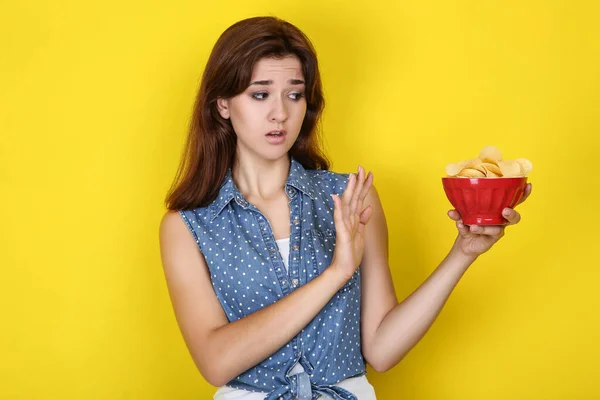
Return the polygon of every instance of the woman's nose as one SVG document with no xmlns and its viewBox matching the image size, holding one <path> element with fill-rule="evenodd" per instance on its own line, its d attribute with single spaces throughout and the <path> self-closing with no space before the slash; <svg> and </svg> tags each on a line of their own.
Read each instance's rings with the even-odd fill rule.
<svg viewBox="0 0 600 400">
<path fill-rule="evenodd" d="M 283 100 L 280 99 L 275 102 L 273 110 L 271 112 L 271 118 L 269 119 L 280 122 L 284 122 L 288 117 L 288 111 L 286 105 L 285 105 Z"/>
</svg>

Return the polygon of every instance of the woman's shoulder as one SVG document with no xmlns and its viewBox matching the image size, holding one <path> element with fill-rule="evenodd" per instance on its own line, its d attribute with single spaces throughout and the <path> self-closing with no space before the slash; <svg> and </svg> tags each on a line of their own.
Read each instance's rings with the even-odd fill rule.
<svg viewBox="0 0 600 400">
<path fill-rule="evenodd" d="M 203 229 L 209 225 L 211 220 L 210 215 L 211 217 L 210 211 L 211 207 L 210 206 L 198 207 L 192 209 L 188 209 L 175 211 L 173 213 L 179 215 L 173 215 L 172 218 L 178 218 L 182 220 L 190 231 L 196 231 L 200 229 Z"/>
<path fill-rule="evenodd" d="M 173 238 L 180 238 L 184 235 L 188 235 L 187 231 L 191 231 L 197 241 L 194 230 L 191 227 L 192 221 L 184 215 L 181 211 L 171 210 L 167 210 L 162 217 L 159 226 L 159 235 L 161 243 L 167 243 L 167 238 L 171 243 Z"/>
</svg>

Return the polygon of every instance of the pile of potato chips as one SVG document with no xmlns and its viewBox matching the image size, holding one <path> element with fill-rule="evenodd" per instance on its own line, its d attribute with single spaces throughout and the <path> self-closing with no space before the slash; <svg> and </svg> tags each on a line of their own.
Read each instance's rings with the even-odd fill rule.
<svg viewBox="0 0 600 400">
<path fill-rule="evenodd" d="M 457 163 L 448 164 L 446 167 L 446 172 L 449 177 L 481 178 L 524 177 L 532 171 L 532 163 L 528 160 L 524 158 L 520 158 L 513 160 L 502 160 L 502 154 L 495 146 L 486 146 L 481 151 L 478 157 L 474 159 L 461 161 Z"/>
</svg>

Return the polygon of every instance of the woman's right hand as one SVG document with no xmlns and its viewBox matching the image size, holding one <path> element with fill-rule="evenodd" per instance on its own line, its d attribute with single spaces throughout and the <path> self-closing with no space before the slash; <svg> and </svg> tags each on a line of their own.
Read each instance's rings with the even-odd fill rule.
<svg viewBox="0 0 600 400">
<path fill-rule="evenodd" d="M 362 261 L 365 243 L 364 236 L 366 226 L 370 219 L 372 211 L 371 206 L 364 208 L 364 201 L 373 183 L 373 175 L 371 171 L 365 178 L 365 170 L 359 165 L 358 174 L 350 174 L 346 188 L 341 198 L 337 194 L 332 195 L 334 202 L 334 220 L 336 231 L 336 244 L 330 268 L 337 270 L 348 280 L 350 279 Z"/>
</svg>

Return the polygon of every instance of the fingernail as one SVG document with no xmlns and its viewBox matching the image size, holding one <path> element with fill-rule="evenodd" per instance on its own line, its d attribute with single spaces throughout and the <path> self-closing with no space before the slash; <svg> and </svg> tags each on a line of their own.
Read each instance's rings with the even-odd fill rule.
<svg viewBox="0 0 600 400">
<path fill-rule="evenodd" d="M 508 209 L 504 209 L 503 211 L 503 215 L 507 216 L 510 215 L 511 211 Z"/>
</svg>

